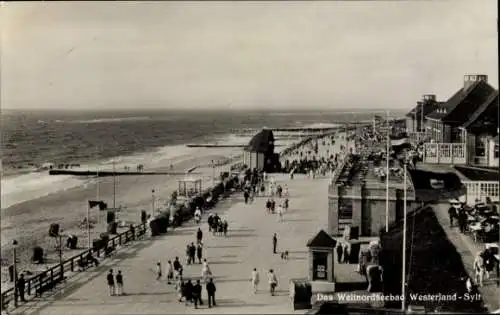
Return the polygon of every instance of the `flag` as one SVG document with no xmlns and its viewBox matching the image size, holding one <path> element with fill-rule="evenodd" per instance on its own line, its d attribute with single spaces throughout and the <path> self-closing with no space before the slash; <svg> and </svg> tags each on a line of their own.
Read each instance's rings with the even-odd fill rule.
<svg viewBox="0 0 500 315">
<path fill-rule="evenodd" d="M 416 169 L 407 169 L 415 190 L 415 198 L 419 201 L 427 202 L 452 199 L 457 198 L 465 194 L 466 194 L 466 188 L 455 173 L 447 172 L 449 173 L 440 173 L 427 171 Z"/>
<path fill-rule="evenodd" d="M 105 202 L 101 201 L 88 200 L 89 208 L 91 208 L 91 209 L 97 206 L 98 206 L 100 210 L 104 210 L 107 209 L 107 204 Z"/>
</svg>

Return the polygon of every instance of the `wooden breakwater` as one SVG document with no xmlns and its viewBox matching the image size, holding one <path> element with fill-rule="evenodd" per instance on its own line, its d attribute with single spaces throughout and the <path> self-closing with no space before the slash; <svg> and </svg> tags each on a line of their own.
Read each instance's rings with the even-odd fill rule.
<svg viewBox="0 0 500 315">
<path fill-rule="evenodd" d="M 185 172 L 120 172 L 102 171 L 96 172 L 98 171 L 86 171 L 64 170 L 50 170 L 48 175 L 61 175 L 84 176 L 106 177 L 119 176 L 126 176 L 149 175 L 184 175 L 187 173 L 189 173 L 194 175 L 202 173 Z"/>
</svg>

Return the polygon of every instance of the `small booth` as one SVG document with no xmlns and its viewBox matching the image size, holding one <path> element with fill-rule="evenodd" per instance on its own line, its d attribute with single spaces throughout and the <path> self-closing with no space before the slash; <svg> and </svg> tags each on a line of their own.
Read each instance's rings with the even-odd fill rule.
<svg viewBox="0 0 500 315">
<path fill-rule="evenodd" d="M 187 177 L 178 181 L 178 195 L 179 197 L 190 198 L 199 195 L 201 195 L 202 191 L 202 180 L 198 178 L 195 178 Z"/>
<path fill-rule="evenodd" d="M 320 230 L 307 244 L 309 251 L 309 279 L 311 282 L 313 293 L 331 293 L 335 291 L 334 266 L 334 252 L 337 242 L 323 230 Z"/>
</svg>

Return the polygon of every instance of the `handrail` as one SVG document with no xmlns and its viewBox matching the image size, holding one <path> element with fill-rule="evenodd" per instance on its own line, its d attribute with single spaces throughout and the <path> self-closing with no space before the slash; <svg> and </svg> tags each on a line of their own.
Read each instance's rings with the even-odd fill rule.
<svg viewBox="0 0 500 315">
<path fill-rule="evenodd" d="M 115 236 L 109 239 L 108 242 L 104 248 L 88 249 L 76 255 L 69 258 L 45 271 L 26 279 L 26 289 L 25 293 L 30 296 L 33 290 L 39 289 L 48 284 L 55 284 L 56 282 L 64 280 L 66 272 L 73 272 L 79 261 L 87 256 L 89 252 L 95 253 L 98 258 L 102 250 L 106 248 L 116 248 L 117 245 L 121 245 L 133 240 L 142 235 L 145 234 L 147 228 L 145 223 L 140 223 L 134 227 L 134 235 L 131 235 L 132 230 L 130 229 Z M 15 289 L 16 283 L 14 283 L 14 287 L 8 289 L 1 293 L 1 299 L 0 303 L 1 309 L 5 309 L 9 302 L 15 299 Z"/>
</svg>

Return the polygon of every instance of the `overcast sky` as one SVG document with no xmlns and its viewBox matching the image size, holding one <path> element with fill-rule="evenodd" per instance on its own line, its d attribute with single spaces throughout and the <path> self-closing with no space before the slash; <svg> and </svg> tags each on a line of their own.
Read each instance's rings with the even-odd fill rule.
<svg viewBox="0 0 500 315">
<path fill-rule="evenodd" d="M 336 108 L 410 108 L 424 93 L 437 94 L 438 99 L 446 99 L 460 87 L 465 73 L 487 74 L 492 85 L 498 88 L 497 2 L 493 0 L 444 0 L 440 1 L 298 2 L 108 2 L 36 2 L 3 3 L 0 10 L 1 54 L 1 104 L 2 108 L 210 108 L 220 107 L 245 108 L 296 108 L 313 107 Z"/>
</svg>

